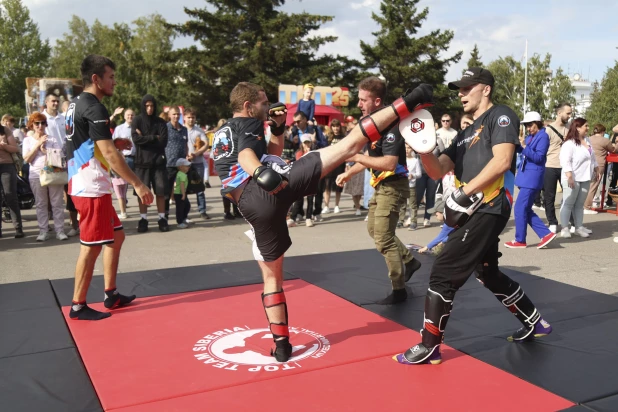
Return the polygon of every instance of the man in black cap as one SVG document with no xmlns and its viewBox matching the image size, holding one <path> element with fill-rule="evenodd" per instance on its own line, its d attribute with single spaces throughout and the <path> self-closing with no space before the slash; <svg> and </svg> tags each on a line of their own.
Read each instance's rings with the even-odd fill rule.
<svg viewBox="0 0 618 412">
<path fill-rule="evenodd" d="M 515 150 L 519 142 L 519 117 L 507 106 L 493 104 L 491 99 L 494 87 L 494 78 L 488 70 L 480 68 L 469 68 L 460 80 L 448 84 L 450 90 L 457 90 L 465 112 L 473 116 L 475 123 L 460 132 L 449 147 L 438 158 L 430 152 L 421 156 L 423 166 L 432 179 L 439 179 L 451 170 L 455 173 L 456 190 L 445 199 L 445 223 L 454 228 L 431 270 L 429 288 L 426 296 L 422 342 L 393 357 L 399 363 L 410 365 L 417 364 L 439 364 L 441 360 L 440 346 L 456 292 L 476 270 L 478 280 L 496 296 L 517 318 L 524 326 L 509 336 L 508 341 L 523 341 L 551 333 L 551 326 L 541 318 L 540 314 L 519 285 L 499 270 L 499 237 L 509 218 L 513 201 L 514 177 L 516 163 Z"/>
</svg>

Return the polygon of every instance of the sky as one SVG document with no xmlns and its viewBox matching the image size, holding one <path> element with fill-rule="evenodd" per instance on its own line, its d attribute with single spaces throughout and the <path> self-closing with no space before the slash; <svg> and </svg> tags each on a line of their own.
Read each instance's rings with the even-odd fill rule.
<svg viewBox="0 0 618 412">
<path fill-rule="evenodd" d="M 460 76 L 475 43 L 479 48 L 482 61 L 486 64 L 499 57 L 511 55 L 523 61 L 527 39 L 529 56 L 535 53 L 552 55 L 552 69 L 562 68 L 571 75 L 578 73 L 585 79 L 600 81 L 608 67 L 613 66 L 618 58 L 618 24 L 614 23 L 618 11 L 618 2 L 611 0 L 588 0 L 584 2 L 572 0 L 523 0 L 507 2 L 496 0 L 420 0 L 418 10 L 429 7 L 429 14 L 420 34 L 425 34 L 437 29 L 454 31 L 454 36 L 447 57 L 461 50 L 464 54 L 460 62 L 450 67 L 446 81 L 452 81 Z M 21 0 L 30 10 L 32 18 L 38 25 L 43 38 L 48 38 L 52 46 L 68 29 L 68 22 L 72 13 L 92 24 L 96 19 L 108 25 L 118 22 L 129 23 L 139 17 L 157 12 L 173 24 L 188 20 L 183 8 L 203 8 L 207 4 L 205 0 L 108 0 L 104 2 L 65 0 Z M 291 13 L 304 12 L 333 16 L 333 21 L 322 26 L 316 34 L 338 36 L 338 41 L 321 47 L 320 53 L 339 54 L 361 59 L 359 40 L 374 42 L 372 33 L 378 29 L 371 17 L 372 12 L 379 12 L 380 0 L 287 0 L 282 10 Z M 192 39 L 181 38 L 176 40 L 175 46 L 181 47 L 192 44 Z"/>
</svg>

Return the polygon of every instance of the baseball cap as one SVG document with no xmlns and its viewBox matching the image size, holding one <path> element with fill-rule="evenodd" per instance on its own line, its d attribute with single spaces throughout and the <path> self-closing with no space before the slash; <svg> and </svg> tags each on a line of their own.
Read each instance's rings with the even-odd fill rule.
<svg viewBox="0 0 618 412">
<path fill-rule="evenodd" d="M 449 83 L 447 87 L 451 90 L 460 90 L 458 89 L 478 84 L 484 84 L 489 85 L 493 87 L 494 83 L 494 78 L 492 74 L 489 70 L 483 68 L 477 67 L 471 67 L 466 70 L 462 76 L 461 80 Z"/>
<path fill-rule="evenodd" d="M 184 158 L 179 158 L 176 162 L 176 167 L 185 166 L 191 166 L 191 162 Z"/>
<path fill-rule="evenodd" d="M 306 142 L 310 142 L 312 141 L 312 137 L 311 134 L 308 134 L 306 133 L 301 135 L 300 139 L 302 143 Z"/>
<path fill-rule="evenodd" d="M 542 120 L 541 116 L 538 112 L 532 111 L 526 113 L 522 121 L 520 122 L 523 124 L 534 122 L 541 122 Z"/>
</svg>

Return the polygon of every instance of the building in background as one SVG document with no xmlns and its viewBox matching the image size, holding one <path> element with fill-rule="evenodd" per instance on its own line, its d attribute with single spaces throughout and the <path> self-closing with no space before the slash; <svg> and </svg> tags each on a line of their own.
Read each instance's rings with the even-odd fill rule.
<svg viewBox="0 0 618 412">
<path fill-rule="evenodd" d="M 592 84 L 589 80 L 585 80 L 580 74 L 577 73 L 571 76 L 570 76 L 572 85 L 575 87 L 575 91 L 574 96 L 576 103 L 574 109 L 575 113 L 579 116 L 584 116 L 587 109 L 590 105 L 591 100 L 590 95 L 592 91 Z"/>
</svg>

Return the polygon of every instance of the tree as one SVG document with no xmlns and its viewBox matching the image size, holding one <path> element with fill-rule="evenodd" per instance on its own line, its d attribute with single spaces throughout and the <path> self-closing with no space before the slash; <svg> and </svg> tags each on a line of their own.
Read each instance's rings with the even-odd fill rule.
<svg viewBox="0 0 618 412">
<path fill-rule="evenodd" d="M 22 4 L 21 0 L 0 0 L 0 7 L 0 57 L 0 105 L 0 113 L 10 113 L 15 116 L 22 116 L 26 113 L 25 108 L 24 91 L 26 87 L 25 77 L 38 77 L 43 75 L 49 63 L 50 49 L 48 41 L 41 40 L 38 27 L 30 17 L 29 10 Z"/>
<path fill-rule="evenodd" d="M 501 57 L 490 63 L 487 67 L 493 75 L 495 80 L 493 95 L 493 102 L 496 104 L 505 104 L 514 110 L 518 114 L 522 112 L 523 100 L 524 78 L 524 74 L 522 66 L 520 62 L 516 60 L 510 55 L 505 57 Z"/>
<path fill-rule="evenodd" d="M 420 0 L 383 0 L 380 7 L 380 15 L 372 12 L 372 17 L 381 28 L 373 33 L 375 40 L 373 46 L 361 41 L 361 50 L 367 69 L 376 70 L 387 79 L 387 101 L 392 101 L 403 94 L 408 88 L 413 88 L 422 83 L 434 85 L 435 106 L 431 110 L 437 116 L 449 110 L 456 100 L 456 95 L 444 86 L 446 74 L 450 65 L 460 60 L 463 52 L 458 52 L 449 57 L 442 57 L 442 53 L 447 52 L 454 35 L 450 30 L 435 30 L 422 37 L 418 33 L 429 12 L 428 8 L 418 11 L 416 7 Z"/>
<path fill-rule="evenodd" d="M 548 102 L 547 107 L 548 111 L 546 119 L 552 119 L 555 115 L 555 108 L 562 103 L 568 103 L 575 107 L 575 88 L 572 84 L 569 76 L 565 74 L 563 70 L 559 67 L 550 82 L 547 95 L 548 95 Z"/>
<path fill-rule="evenodd" d="M 484 67 L 483 62 L 482 64 L 480 53 L 477 44 L 475 44 L 473 50 L 471 51 L 470 58 L 467 64 L 467 68 L 474 67 Z M 465 71 L 467 69 L 464 69 L 464 73 Z"/>
<path fill-rule="evenodd" d="M 170 57 L 174 35 L 161 15 L 155 14 L 136 19 L 131 26 L 124 24 L 104 25 L 97 20 L 89 27 L 86 21 L 74 15 L 69 23 L 69 32 L 56 42 L 48 75 L 56 77 L 80 78 L 80 65 L 84 57 L 90 54 L 99 54 L 110 58 L 116 65 L 116 79 L 118 83 L 113 96 L 104 102 L 111 108 L 120 106 L 138 109 L 143 95 L 149 93 L 157 97 L 160 109 L 164 105 L 183 104 L 181 89 L 175 83 L 175 69 Z"/>
<path fill-rule="evenodd" d="M 263 86 L 271 101 L 277 101 L 278 84 L 300 84 L 308 82 L 318 85 L 323 81 L 332 81 L 350 77 L 346 73 L 347 68 L 340 64 L 343 58 L 334 55 L 316 59 L 315 54 L 322 45 L 337 40 L 332 36 L 319 36 L 312 33 L 324 23 L 333 20 L 330 16 L 312 15 L 307 13 L 289 14 L 277 9 L 284 4 L 284 0 L 208 0 L 207 7 L 200 9 L 184 9 L 190 19 L 185 23 L 171 26 L 179 35 L 192 37 L 198 45 L 182 49 L 173 54 L 173 61 L 177 62 L 178 78 L 191 87 L 187 95 L 188 100 L 198 110 L 200 121 L 214 123 L 219 118 L 230 117 L 229 93 L 238 82 L 249 81 Z M 341 74 L 337 74 L 334 68 L 341 70 Z"/>
<path fill-rule="evenodd" d="M 591 103 L 585 114 L 588 121 L 591 126 L 597 123 L 604 124 L 610 131 L 618 122 L 618 95 L 618 60 L 613 67 L 608 69 L 603 78 L 600 84 L 596 83 L 591 94 Z"/>
</svg>

